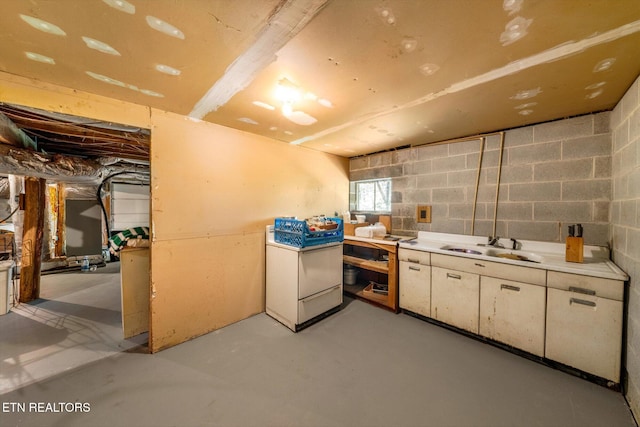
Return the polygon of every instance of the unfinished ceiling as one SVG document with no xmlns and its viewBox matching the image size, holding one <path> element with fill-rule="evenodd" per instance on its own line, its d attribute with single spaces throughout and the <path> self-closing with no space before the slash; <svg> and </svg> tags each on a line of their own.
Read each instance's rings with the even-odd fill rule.
<svg viewBox="0 0 640 427">
<path fill-rule="evenodd" d="M 150 133 L 148 129 L 135 128 L 127 126 L 63 114 L 48 112 L 32 108 L 0 103 L 0 115 L 4 115 L 8 119 L 30 139 L 31 147 L 39 151 L 47 153 L 54 153 L 93 158 L 103 158 L 107 157 L 124 159 L 141 161 L 145 163 L 149 162 Z M 0 131 L 0 142 L 2 137 Z"/>
<path fill-rule="evenodd" d="M 414 144 L 421 144 L 611 109 L 640 73 L 640 0 L 260 0 L 87 0 L 81 1 L 3 0 L 0 31 L 0 67 L 2 71 L 176 113 L 327 152 L 349 157 Z"/>
</svg>

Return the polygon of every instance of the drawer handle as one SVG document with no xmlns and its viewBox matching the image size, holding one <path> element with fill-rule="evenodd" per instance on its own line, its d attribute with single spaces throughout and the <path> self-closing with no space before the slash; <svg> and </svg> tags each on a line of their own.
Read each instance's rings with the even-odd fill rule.
<svg viewBox="0 0 640 427">
<path fill-rule="evenodd" d="M 451 273 L 447 273 L 447 278 L 455 279 L 460 280 L 462 276 L 454 274 Z"/>
<path fill-rule="evenodd" d="M 583 294 L 595 296 L 596 295 L 596 291 L 593 290 L 576 287 L 569 287 L 569 291 Z"/>
<path fill-rule="evenodd" d="M 418 259 L 414 259 L 408 258 L 407 261 L 411 263 L 419 263 L 419 260 Z"/>
<path fill-rule="evenodd" d="M 474 263 L 475 266 L 482 267 L 483 267 L 484 269 L 485 265 L 478 263 Z"/>
<path fill-rule="evenodd" d="M 342 285 L 337 285 L 329 289 L 325 290 L 313 295 L 306 298 L 301 301 L 305 303 L 325 295 L 330 293 L 339 288 Z"/>
<path fill-rule="evenodd" d="M 587 306 L 592 307 L 596 307 L 596 303 L 591 301 L 584 300 L 576 298 L 571 298 L 570 301 L 570 305 L 575 303 L 576 304 L 584 305 Z"/>
<path fill-rule="evenodd" d="M 409 269 L 415 271 L 420 271 L 422 270 L 418 267 L 413 266 L 409 266 Z"/>
<path fill-rule="evenodd" d="M 501 284 L 501 290 L 504 289 L 518 292 L 520 291 L 520 287 L 515 286 L 506 284 Z"/>
</svg>

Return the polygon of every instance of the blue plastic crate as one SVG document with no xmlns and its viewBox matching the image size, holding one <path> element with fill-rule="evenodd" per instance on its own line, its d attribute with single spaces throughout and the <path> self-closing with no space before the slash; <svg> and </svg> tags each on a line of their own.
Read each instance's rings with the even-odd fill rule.
<svg viewBox="0 0 640 427">
<path fill-rule="evenodd" d="M 335 242 L 342 242 L 344 238 L 343 223 L 342 219 L 338 218 L 327 218 L 337 223 L 338 227 L 334 229 L 313 231 L 309 230 L 306 221 L 287 218 L 275 218 L 274 235 L 275 242 L 301 248 Z"/>
</svg>

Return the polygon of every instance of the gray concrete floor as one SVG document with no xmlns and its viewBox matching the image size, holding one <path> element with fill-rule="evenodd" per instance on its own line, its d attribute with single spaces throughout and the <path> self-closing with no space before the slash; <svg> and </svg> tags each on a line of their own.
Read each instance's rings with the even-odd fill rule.
<svg viewBox="0 0 640 427">
<path fill-rule="evenodd" d="M 25 384 L 1 395 L 3 410 L 0 414 L 2 426 L 552 426 L 636 426 L 621 394 L 404 314 L 396 315 L 359 301 L 347 300 L 341 311 L 295 335 L 264 313 L 154 355 L 145 354 L 146 348 L 141 346 L 111 352 L 53 376 Z M 87 280 L 98 280 L 97 276 L 79 276 L 78 280 L 85 283 L 79 291 L 69 284 L 59 298 L 79 297 L 74 304 L 105 287 L 101 298 L 110 301 L 111 307 L 87 305 L 86 310 L 78 307 L 73 316 L 119 325 L 119 316 L 102 310 L 117 311 L 114 300 L 119 300 L 118 280 L 103 278 L 104 284 L 88 285 Z M 53 332 L 35 325 L 23 327 L 24 343 L 16 342 L 8 361 L 2 353 L 2 382 L 15 379 L 5 365 L 21 358 L 21 352 L 32 352 L 39 342 L 46 346 L 59 338 L 55 334 L 73 334 L 62 325 L 49 325 L 63 332 Z M 29 404 L 35 403 L 83 402 L 88 412 L 29 412 Z M 4 345 L 11 322 L 0 315 L 0 336 Z M 26 411 L 4 410 L 11 402 L 26 403 Z"/>
</svg>

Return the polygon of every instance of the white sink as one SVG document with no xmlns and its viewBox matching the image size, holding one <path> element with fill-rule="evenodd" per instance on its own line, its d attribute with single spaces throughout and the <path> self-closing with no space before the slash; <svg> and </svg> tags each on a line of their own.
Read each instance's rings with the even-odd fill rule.
<svg viewBox="0 0 640 427">
<path fill-rule="evenodd" d="M 477 255 L 486 255 L 488 250 L 487 248 L 478 246 L 450 244 L 451 245 L 446 245 L 441 247 L 440 249 L 445 250 L 462 253 Z"/>
<path fill-rule="evenodd" d="M 486 255 L 502 258 L 529 262 L 542 263 L 544 259 L 543 257 L 537 254 L 530 252 L 517 250 L 513 250 L 497 248 L 489 248 L 486 253 Z"/>
<path fill-rule="evenodd" d="M 528 262 L 543 263 L 543 257 L 537 254 L 531 252 L 484 246 L 478 246 L 459 244 L 449 244 L 441 247 L 440 249 L 460 253 L 476 255 L 482 255 L 494 257 Z"/>
</svg>

